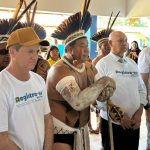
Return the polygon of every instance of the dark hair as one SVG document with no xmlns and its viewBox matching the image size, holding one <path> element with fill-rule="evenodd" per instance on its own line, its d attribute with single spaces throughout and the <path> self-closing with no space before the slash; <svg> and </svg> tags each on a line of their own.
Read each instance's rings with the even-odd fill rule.
<svg viewBox="0 0 150 150">
<path fill-rule="evenodd" d="M 132 41 L 131 46 L 132 49 L 132 45 L 134 42 L 137 46 L 136 50 L 137 49 L 139 49 L 139 46 L 137 41 Z"/>
<path fill-rule="evenodd" d="M 51 46 L 47 54 L 47 55 L 46 59 L 48 60 L 50 56 L 50 52 L 54 50 L 55 49 L 57 49 L 59 51 L 58 47 L 56 46 Z M 60 55 L 59 56 L 60 58 Z"/>
<path fill-rule="evenodd" d="M 50 51 L 54 51 L 52 50 L 56 49 L 58 50 L 58 47 L 56 46 L 51 46 L 50 49 Z"/>
</svg>

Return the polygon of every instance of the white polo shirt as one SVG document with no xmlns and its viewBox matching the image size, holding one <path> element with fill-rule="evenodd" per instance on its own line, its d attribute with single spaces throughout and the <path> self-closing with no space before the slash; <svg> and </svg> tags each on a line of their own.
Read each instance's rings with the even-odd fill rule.
<svg viewBox="0 0 150 150">
<path fill-rule="evenodd" d="M 114 79 L 116 83 L 116 89 L 112 97 L 110 98 L 114 104 L 118 106 L 131 118 L 140 106 L 140 104 L 142 104 L 146 105 L 147 101 L 146 100 L 146 89 L 143 81 L 142 80 L 138 71 L 138 68 L 135 62 L 132 60 L 126 57 L 124 58 L 122 63 L 118 61 L 121 58 L 117 56 L 110 52 L 107 56 L 101 59 L 96 65 L 96 67 L 101 77 L 102 76 L 108 76 Z M 101 114 L 100 112 L 101 117 L 107 120 L 107 114 L 106 110 L 101 110 Z M 98 104 L 102 104 L 101 103 L 100 101 Z M 105 104 L 106 103 L 102 103 L 104 106 Z"/>
</svg>

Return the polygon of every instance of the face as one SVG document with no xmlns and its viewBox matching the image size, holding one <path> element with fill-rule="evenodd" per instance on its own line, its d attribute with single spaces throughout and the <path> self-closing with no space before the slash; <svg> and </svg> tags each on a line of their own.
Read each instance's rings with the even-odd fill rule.
<svg viewBox="0 0 150 150">
<path fill-rule="evenodd" d="M 128 50 L 128 44 L 126 35 L 122 32 L 117 31 L 113 33 L 112 33 L 110 37 L 109 43 L 111 47 L 111 52 L 120 57 L 123 57 L 124 53 Z"/>
<path fill-rule="evenodd" d="M 76 41 L 74 46 L 71 47 L 72 51 L 72 54 L 75 58 L 76 59 L 80 62 L 82 62 L 80 63 L 84 62 L 88 60 L 89 52 L 88 46 L 88 42 L 86 38 L 81 38 L 83 39 L 80 39 Z"/>
<path fill-rule="evenodd" d="M 132 49 L 136 49 L 137 47 L 137 45 L 134 41 L 132 44 Z"/>
<path fill-rule="evenodd" d="M 108 41 L 105 41 L 100 45 L 99 50 L 102 51 L 103 54 L 106 55 L 110 52 L 110 47 L 108 43 Z"/>
<path fill-rule="evenodd" d="M 13 47 L 10 48 L 10 54 L 12 62 L 15 66 L 21 69 L 29 71 L 34 69 L 35 66 L 37 62 L 38 58 L 39 49 L 39 45 L 36 45 L 32 46 L 27 46 L 29 47 L 23 46 L 18 49 L 20 50 L 17 50 Z"/>
<path fill-rule="evenodd" d="M 55 59 L 59 58 L 59 53 L 58 49 L 55 48 L 55 49 L 50 52 L 50 56 L 51 58 L 55 58 Z"/>
</svg>

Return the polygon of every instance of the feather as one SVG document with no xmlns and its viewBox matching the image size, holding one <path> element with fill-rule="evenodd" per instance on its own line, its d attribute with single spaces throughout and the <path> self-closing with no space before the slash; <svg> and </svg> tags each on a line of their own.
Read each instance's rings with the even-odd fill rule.
<svg viewBox="0 0 150 150">
<path fill-rule="evenodd" d="M 111 30 L 111 29 L 117 18 L 120 12 L 120 10 L 115 17 L 115 18 L 112 23 L 109 29 Z"/>
<path fill-rule="evenodd" d="M 34 19 L 37 8 L 37 2 L 36 2 L 33 10 L 32 17 L 30 23 L 31 26 L 34 22 Z"/>
<path fill-rule="evenodd" d="M 79 27 L 81 13 L 79 12 L 71 16 L 67 19 L 66 19 L 59 25 L 51 36 L 55 38 L 57 38 L 61 40 L 65 40 L 68 36 L 74 32 L 78 31 Z"/>
<path fill-rule="evenodd" d="M 44 28 L 38 24 L 37 23 L 33 23 L 32 26 L 32 27 L 40 39 L 45 39 L 46 35 L 46 32 Z M 18 22 L 18 24 L 16 26 L 14 30 L 16 30 L 21 28 L 28 27 L 28 23 L 27 22 L 21 23 L 23 22 Z"/>
<path fill-rule="evenodd" d="M 89 28 L 91 24 L 91 16 L 89 12 L 88 13 L 88 9 L 90 2 L 90 0 L 83 0 L 82 5 L 81 11 L 76 13 L 77 14 L 74 14 L 69 17 L 62 22 L 54 31 L 55 32 L 51 34 L 51 37 L 61 40 L 67 40 L 65 39 L 74 33 L 79 31 L 80 30 L 84 30 L 86 33 Z"/>
<path fill-rule="evenodd" d="M 36 0 L 33 0 L 23 11 L 18 17 L 12 24 L 7 34 L 10 34 L 12 32 L 15 27 L 17 23 L 22 17 L 30 7 L 34 4 Z"/>
<path fill-rule="evenodd" d="M 111 24 L 110 26 L 110 24 L 113 13 L 114 12 L 111 13 L 108 23 L 107 28 L 100 31 L 94 34 L 91 38 L 91 40 L 95 41 L 96 42 L 100 41 L 101 39 L 108 38 L 110 33 L 113 31 L 112 28 L 112 27 L 116 20 L 120 12 L 120 10 L 115 17 L 115 18 Z"/>
<path fill-rule="evenodd" d="M 89 5 L 90 1 L 91 0 L 83 0 L 84 2 L 83 1 L 83 6 L 81 10 L 81 18 L 80 25 L 80 29 L 84 29 L 84 27 L 85 23 L 84 23 L 86 19 Z"/>
<path fill-rule="evenodd" d="M 109 19 L 107 27 L 107 31 L 109 28 L 110 23 L 113 13 L 114 12 L 112 12 Z"/>
<path fill-rule="evenodd" d="M 19 1 L 16 6 L 16 9 L 15 10 L 12 18 L 15 20 L 17 19 L 18 15 L 23 3 L 23 0 L 19 0 Z"/>
<path fill-rule="evenodd" d="M 34 30 L 40 39 L 45 39 L 46 37 L 46 33 L 45 29 L 41 26 L 38 24 L 36 23 L 32 26 Z"/>
<path fill-rule="evenodd" d="M 29 25 L 30 23 L 30 10 L 27 10 L 26 13 L 26 20 Z M 24 0 L 24 5 L 26 9 L 27 5 L 26 0 Z"/>
<path fill-rule="evenodd" d="M 12 19 L 14 18 L 8 19 L 0 19 L 0 35 L 7 35 L 16 30 L 22 28 L 27 27 L 29 26 L 28 22 L 24 23 L 23 22 L 19 22 L 19 21 L 23 15 L 24 14 L 26 13 L 28 9 L 30 9 L 33 4 L 34 4 L 36 0 L 33 0 L 24 10 L 16 20 Z M 46 36 L 46 32 L 44 28 L 38 24 L 32 22 L 33 20 L 33 19 L 31 20 L 32 26 L 33 28 L 36 33 L 39 37 L 40 39 L 44 39 Z M 5 38 L 1 38 L 0 41 L 7 39 L 4 37 Z M 36 11 L 36 6 L 37 4 L 36 2 L 34 10 L 35 9 Z M 33 18 L 35 17 L 33 16 L 32 16 Z"/>
</svg>

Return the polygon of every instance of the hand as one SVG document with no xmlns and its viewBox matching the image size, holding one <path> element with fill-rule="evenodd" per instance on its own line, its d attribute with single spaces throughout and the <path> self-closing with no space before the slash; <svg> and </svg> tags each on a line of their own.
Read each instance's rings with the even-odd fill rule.
<svg viewBox="0 0 150 150">
<path fill-rule="evenodd" d="M 133 55 L 136 59 L 138 57 L 136 53 L 137 52 L 133 52 Z"/>
<path fill-rule="evenodd" d="M 123 118 L 121 120 L 121 125 L 123 129 L 128 129 L 132 128 L 132 121 L 128 116 L 128 115 L 124 113 Z"/>
<path fill-rule="evenodd" d="M 111 87 L 107 87 L 100 93 L 99 98 L 99 99 L 104 101 L 108 99 L 113 95 L 114 91 L 115 90 Z"/>
<path fill-rule="evenodd" d="M 131 119 L 132 121 L 132 123 L 131 124 L 133 129 L 137 129 L 140 128 L 141 120 L 141 118 L 143 110 L 143 106 L 141 105 L 139 108 L 134 114 Z"/>
<path fill-rule="evenodd" d="M 108 99 L 109 99 L 109 96 L 110 98 L 113 94 L 116 88 L 116 86 L 115 82 L 112 78 L 105 76 L 101 78 L 97 81 L 99 85 L 100 84 L 103 86 L 101 87 L 105 87 L 104 88 L 100 94 L 98 98 L 99 101 L 104 101 Z"/>
</svg>

